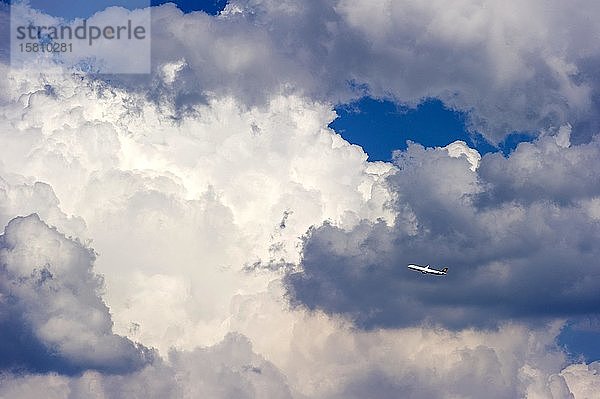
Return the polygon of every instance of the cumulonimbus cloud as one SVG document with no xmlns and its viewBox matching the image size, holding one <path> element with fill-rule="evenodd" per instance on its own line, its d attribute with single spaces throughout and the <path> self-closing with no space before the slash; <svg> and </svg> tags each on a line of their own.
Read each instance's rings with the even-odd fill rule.
<svg viewBox="0 0 600 399">
<path fill-rule="evenodd" d="M 594 265 L 599 208 L 595 176 L 598 141 L 570 144 L 570 137 L 591 138 L 582 121 L 594 126 L 596 42 L 578 40 L 598 28 L 577 13 L 577 29 L 558 35 L 568 21 L 533 2 L 513 19 L 516 3 L 449 10 L 436 4 L 382 2 L 365 9 L 366 1 L 328 3 L 236 1 L 219 17 L 182 13 L 170 4 L 154 9 L 154 74 L 150 77 L 89 77 L 0 68 L 0 216 L 18 251 L 6 264 L 21 265 L 19 276 L 3 274 L 4 287 L 24 283 L 2 307 L 3 314 L 21 314 L 27 325 L 14 318 L 3 319 L 8 331 L 28 331 L 28 341 L 12 344 L 12 365 L 2 365 L 1 397 L 231 397 L 280 398 L 495 397 L 566 397 L 589 393 L 598 384 L 597 363 L 572 365 L 556 341 L 562 321 L 546 320 L 572 314 L 576 302 L 580 312 L 592 312 L 598 298 L 582 264 L 558 265 L 574 259 Z M 446 149 L 426 149 L 414 143 L 392 163 L 368 163 L 366 154 L 326 127 L 334 117 L 333 104 L 366 93 L 414 104 L 425 96 L 437 96 L 454 107 L 471 111 L 472 123 L 494 140 L 517 128 L 549 132 L 537 142 L 520 146 L 510 158 L 477 154 L 460 143 Z M 424 259 L 452 263 L 448 279 L 424 282 L 404 269 L 406 260 Z M 58 329 L 72 319 L 87 321 L 80 329 Z M 33 344 L 54 351 L 26 357 Z M 310 308 L 288 306 L 289 295 Z M 533 289 L 527 283 L 538 278 L 546 284 Z M 564 123 L 568 125 L 553 136 L 551 127 Z M 530 21 L 557 30 L 530 28 Z M 145 348 L 157 347 L 152 363 Z M 299 237 L 315 225 L 305 244 Z M 104 276 L 104 293 L 95 277 Z M 86 351 L 92 341 L 99 350 Z"/>
<path fill-rule="evenodd" d="M 325 128 L 331 118 L 327 107 L 293 97 L 276 99 L 270 108 L 246 110 L 231 99 L 217 99 L 181 124 L 148 103 L 123 91 L 86 82 L 31 79 L 25 74 L 16 75 L 5 96 L 2 175 L 4 179 L 2 215 L 38 211 L 54 224 L 86 239 L 100 254 L 95 263 L 106 279 L 106 294 L 117 332 L 159 350 L 165 359 L 170 346 L 177 347 L 170 366 L 159 359 L 133 373 L 112 375 L 96 357 L 79 364 L 80 369 L 99 369 L 73 377 L 55 374 L 4 374 L 3 394 L 8 397 L 30 396 L 44 389 L 57 397 L 91 397 L 95 393 L 121 396 L 126 392 L 175 397 L 184 392 L 226 397 L 242 388 L 256 397 L 364 397 L 376 384 L 375 397 L 401 391 L 414 398 L 435 396 L 444 392 L 475 396 L 492 391 L 496 397 L 523 395 L 531 391 L 556 396 L 571 389 L 560 374 L 566 360 L 558 348 L 548 351 L 558 332 L 557 326 L 548 334 L 522 327 L 501 327 L 498 333 L 470 330 L 459 333 L 425 328 L 360 331 L 333 316 L 288 308 L 280 278 L 285 271 L 274 268 L 282 258 L 293 265 L 297 239 L 309 226 L 327 218 L 343 232 L 365 228 L 364 220 L 387 219 L 379 226 L 397 226 L 409 235 L 418 234 L 421 221 L 409 207 L 386 207 L 387 202 L 406 191 L 394 188 L 413 182 L 400 180 L 393 165 L 366 162 L 366 155 Z M 413 161 L 421 167 L 404 170 L 444 182 L 444 175 L 431 173 L 436 161 L 446 163 L 454 177 L 429 195 L 429 200 L 445 204 L 445 197 L 457 201 L 464 193 L 481 194 L 471 164 L 466 156 L 412 146 Z M 460 366 L 467 358 L 487 371 L 474 375 Z M 214 348 L 229 331 L 239 331 L 252 342 L 251 349 L 244 337 L 229 338 Z M 222 373 L 206 374 L 205 364 L 223 364 Z M 444 360 L 443 378 L 432 382 L 429 377 Z M 45 370 L 32 359 L 29 370 Z M 490 377 L 502 374 L 490 391 Z M 593 374 L 577 373 L 577 383 Z M 416 344 L 420 343 L 419 360 L 414 358 Z M 135 113 L 130 106 L 135 102 L 142 107 Z M 65 372 L 55 362 L 51 371 Z M 252 268 L 246 267 L 259 259 L 265 261 Z M 352 254 L 353 244 L 340 249 Z M 278 135 L 284 125 L 287 135 Z M 382 251 L 370 254 L 375 260 Z M 415 186 L 427 192 L 427 185 Z M 239 185 L 231 186 L 232 177 Z"/>
</svg>

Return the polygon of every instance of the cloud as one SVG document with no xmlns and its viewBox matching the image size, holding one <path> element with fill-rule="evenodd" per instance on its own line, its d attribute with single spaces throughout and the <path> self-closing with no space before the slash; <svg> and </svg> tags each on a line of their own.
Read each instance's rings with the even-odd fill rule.
<svg viewBox="0 0 600 399">
<path fill-rule="evenodd" d="M 560 373 L 568 383 L 571 390 L 576 398 L 593 398 L 597 393 L 600 386 L 600 362 L 594 362 L 588 365 L 582 364 L 574 364 L 569 366 L 563 370 Z"/>
<path fill-rule="evenodd" d="M 521 323 L 504 323 L 494 330 L 464 329 L 456 331 L 428 326 L 407 328 L 359 329 L 344 317 L 299 308 L 290 311 L 287 304 L 265 298 L 280 298 L 285 287 L 273 282 L 268 292 L 255 296 L 239 296 L 235 302 L 236 311 L 232 324 L 233 328 L 252 338 L 253 348 L 277 365 L 286 377 L 290 386 L 309 398 L 338 398 L 385 397 L 400 393 L 409 398 L 446 397 L 524 397 L 528 394 L 532 397 L 567 398 L 569 394 L 562 394 L 559 388 L 567 386 L 562 377 L 556 376 L 567 365 L 566 355 L 555 342 L 563 323 L 557 322 L 535 327 Z"/>
<path fill-rule="evenodd" d="M 479 170 L 482 180 L 491 185 L 481 197 L 482 204 L 492 202 L 517 202 L 526 204 L 544 200 L 562 205 L 575 204 L 581 201 L 592 200 L 600 195 L 600 178 L 596 172 L 598 169 L 597 158 L 600 154 L 600 145 L 598 136 L 594 137 L 590 143 L 583 145 L 571 146 L 570 141 L 571 127 L 567 125 L 560 128 L 556 134 L 533 144 L 521 143 L 509 159 L 496 154 L 490 154 Z"/>
<path fill-rule="evenodd" d="M 80 375 L 71 377 L 54 374 L 5 374 L 0 389 L 0 397 L 13 399 L 37 397 L 56 398 L 86 398 L 125 397 L 134 399 L 151 398 L 203 397 L 218 399 L 234 398 L 270 398 L 283 399 L 292 397 L 283 377 L 271 364 L 252 352 L 251 344 L 241 335 L 231 334 L 218 344 L 210 348 L 198 349 L 191 352 L 172 352 L 168 364 L 158 361 L 138 371 L 117 375 L 106 374 L 95 371 L 87 371 Z"/>
<path fill-rule="evenodd" d="M 395 163 L 399 171 L 387 179 L 395 194 L 396 225 L 366 221 L 349 230 L 328 224 L 313 229 L 305 239 L 301 271 L 289 274 L 287 280 L 292 299 L 309 308 L 347 315 L 364 328 L 417 325 L 430 322 L 457 329 L 467 326 L 492 327 L 506 319 L 540 320 L 577 315 L 596 315 L 600 298 L 593 282 L 599 254 L 593 241 L 600 234 L 599 225 L 589 219 L 594 214 L 597 196 L 596 183 L 600 148 L 597 139 L 585 145 L 569 146 L 563 129 L 561 134 L 541 138 L 533 143 L 522 143 L 508 159 L 492 153 L 484 156 L 478 169 L 473 171 L 467 159 L 451 157 L 443 148 L 426 148 L 412 143 L 405 152 L 396 152 Z M 443 278 L 425 279 L 406 270 L 408 262 L 450 267 L 449 274 Z"/>
<path fill-rule="evenodd" d="M 86 228 L 85 221 L 80 217 L 65 214 L 60 207 L 60 202 L 50 185 L 39 181 L 30 184 L 27 179 L 17 175 L 12 175 L 10 178 L 4 179 L 0 176 L 0 225 L 5 226 L 16 215 L 20 215 L 24 216 L 34 213 L 38 214 L 41 219 L 53 226 L 61 225 L 61 229 L 66 235 L 78 237 L 84 240 Z"/>
<path fill-rule="evenodd" d="M 520 2 L 466 1 L 449 8 L 436 1 L 424 3 L 412 0 L 373 2 L 353 0 L 317 2 L 237 0 L 230 2 L 218 17 L 200 13 L 184 14 L 171 4 L 153 8 L 152 44 L 154 72 L 150 80 L 139 76 L 111 77 L 111 82 L 145 93 L 159 103 L 172 102 L 185 114 L 195 104 L 205 103 L 210 95 L 233 96 L 249 106 L 267 103 L 273 94 L 293 94 L 331 103 L 346 102 L 364 95 L 389 98 L 404 104 L 414 105 L 429 97 L 441 98 L 447 106 L 469 113 L 469 127 L 482 133 L 493 142 L 499 142 L 513 131 L 527 131 L 537 134 L 542 130 L 570 123 L 575 127 L 574 142 L 586 142 L 600 128 L 597 106 L 600 77 L 597 72 L 600 58 L 600 46 L 586 38 L 599 36 L 598 26 L 587 17 L 599 8 L 595 1 L 583 0 L 567 5 L 560 1 L 533 1 L 524 6 Z M 174 65 L 178 66 L 176 75 L 168 73 Z"/>
<path fill-rule="evenodd" d="M 516 3 L 442 7 L 438 4 L 345 1 L 321 3 L 236 1 L 218 18 L 201 13 L 183 14 L 169 4 L 153 10 L 154 75 L 147 77 L 55 75 L 0 66 L 0 215 L 5 224 L 18 215 L 39 214 L 54 230 L 33 216 L 12 220 L 4 237 L 12 238 L 18 251 L 4 250 L 19 274 L 2 274 L 3 296 L 11 286 L 13 302 L 2 302 L 3 342 L 13 343 L 1 376 L 0 397 L 246 397 L 267 398 L 458 397 L 568 397 L 595 386 L 594 365 L 571 365 L 555 342 L 562 323 L 554 318 L 597 312 L 598 296 L 589 272 L 598 256 L 593 240 L 598 235 L 599 203 L 596 187 L 598 141 L 588 136 L 594 130 L 597 43 L 580 38 L 594 37 L 597 27 L 576 7 L 534 2 L 515 12 Z M 333 104 L 367 93 L 413 104 L 426 96 L 438 96 L 451 106 L 470 111 L 473 125 L 495 140 L 517 128 L 541 131 L 538 141 L 522 145 L 508 158 L 478 154 L 461 143 L 430 150 L 413 143 L 391 163 L 369 163 L 365 153 L 326 127 L 334 117 Z M 445 280 L 425 280 L 404 270 L 407 261 L 448 262 L 450 273 Z M 597 6 L 580 2 L 587 15 Z M 146 347 L 158 348 L 151 363 Z M 290 299 L 307 306 L 289 308 Z"/>
<path fill-rule="evenodd" d="M 24 369 L 34 371 L 55 371 L 67 374 L 90 368 L 110 372 L 125 372 L 139 369 L 152 360 L 153 352 L 113 333 L 109 310 L 99 297 L 103 281 L 90 270 L 95 257 L 93 252 L 44 224 L 36 214 L 25 217 L 15 218 L 9 223 L 0 239 L 0 310 L 1 340 L 0 369 Z"/>
<path fill-rule="evenodd" d="M 111 83 L 142 93 L 159 104 L 173 103 L 183 115 L 197 104 L 205 104 L 211 96 L 232 96 L 248 106 L 268 103 L 273 94 L 291 94 L 331 103 L 347 102 L 363 95 L 390 98 L 400 103 L 414 105 L 429 97 L 441 98 L 448 106 L 468 113 L 470 127 L 497 143 L 515 130 L 535 133 L 569 123 L 575 128 L 574 143 L 587 142 L 600 128 L 598 109 L 600 46 L 587 38 L 599 36 L 599 28 L 588 16 L 598 11 L 597 1 L 584 0 L 568 5 L 559 0 L 530 2 L 524 7 L 520 1 L 466 1 L 448 8 L 436 1 L 424 3 L 412 0 L 371 2 L 360 0 L 342 0 L 319 2 L 237 0 L 230 2 L 219 16 L 211 16 L 201 12 L 184 14 L 172 4 L 152 8 L 152 57 L 153 73 L 149 75 L 114 75 L 107 78 Z M 113 8 L 95 15 L 97 21 L 119 21 L 126 17 L 124 10 Z M 107 48 L 99 50 L 124 67 L 121 52 L 139 61 L 144 57 L 132 51 L 122 52 Z M 45 17 L 36 14 L 42 24 Z"/>
<path fill-rule="evenodd" d="M 478 167 L 481 159 L 481 155 L 474 149 L 469 148 L 467 144 L 463 141 L 459 140 L 449 144 L 445 148 L 448 152 L 448 154 L 452 157 L 458 158 L 462 156 L 465 156 L 471 165 L 470 168 L 474 172 Z"/>
<path fill-rule="evenodd" d="M 0 397 L 23 398 L 41 395 L 53 398 L 150 397 L 273 398 L 360 398 L 364 397 L 385 398 L 398 393 L 412 399 L 453 396 L 502 398 L 519 397 L 569 398 L 571 393 L 583 398 L 585 386 L 592 388 L 598 378 L 592 371 L 595 365 L 577 364 L 562 368 L 564 357 L 554 343 L 557 326 L 533 331 L 522 326 L 508 325 L 494 332 L 467 330 L 458 333 L 440 329 L 434 330 L 418 328 L 397 330 L 357 331 L 346 324 L 320 315 L 297 314 L 291 330 L 292 337 L 285 361 L 280 361 L 279 368 L 255 353 L 248 340 L 239 334 L 231 334 L 215 346 L 183 352 L 172 351 L 168 363 L 156 362 L 138 371 L 122 375 L 108 375 L 93 371 L 70 377 L 53 374 L 4 374 Z M 285 334 L 265 328 L 265 321 L 253 320 L 269 338 L 278 337 L 277 344 Z M 277 324 L 272 318 L 266 321 L 268 326 Z"/>
<path fill-rule="evenodd" d="M 100 254 L 95 264 L 109 288 L 103 298 L 111 308 L 116 331 L 167 353 L 171 346 L 189 349 L 218 342 L 228 331 L 231 298 L 236 295 L 258 293 L 282 273 L 280 265 L 298 262 L 300 237 L 310 226 L 327 219 L 348 227 L 363 219 L 389 218 L 392 214 L 385 205 L 390 198 L 383 178 L 393 168 L 390 164 L 366 162 L 366 154 L 325 127 L 334 116 L 330 106 L 293 96 L 275 96 L 268 106 L 247 108 L 234 98 L 214 98 L 184 119 L 173 118 L 176 111 L 171 106 L 159 107 L 137 94 L 78 77 L 46 76 L 33 77 L 28 71 L 12 70 L 2 95 L 6 112 L 1 119 L 0 176 L 4 177 L 5 201 L 0 209 L 7 221 L 17 214 L 37 213 L 67 233 L 85 240 Z"/>
<path fill-rule="evenodd" d="M 427 95 L 442 98 L 448 104 L 463 110 L 470 110 L 473 127 L 492 139 L 498 139 L 512 130 L 533 130 L 558 125 L 585 115 L 584 120 L 595 113 L 591 108 L 593 93 L 597 91 L 596 78 L 586 77 L 586 59 L 597 59 L 598 47 L 582 45 L 580 41 L 597 28 L 583 21 L 585 13 L 598 5 L 583 1 L 576 5 L 577 12 L 566 15 L 560 3 L 532 2 L 525 7 L 517 2 L 485 2 L 467 1 L 456 7 L 443 7 L 440 2 L 423 3 L 415 1 L 392 2 L 386 1 L 374 6 L 365 1 L 348 0 L 339 2 L 336 8 L 361 39 L 370 43 L 369 52 L 374 55 L 362 71 L 363 80 L 380 92 L 391 92 L 398 98 L 417 98 Z M 573 26 L 574 21 L 581 21 L 577 29 L 570 30 L 565 34 L 563 27 Z"/>
<path fill-rule="evenodd" d="M 475 397 L 487 392 L 492 397 L 523 396 L 528 392 L 557 397 L 571 389 L 559 374 L 566 360 L 554 343 L 558 328 L 532 330 L 524 326 L 501 326 L 497 332 L 419 328 L 361 331 L 334 316 L 288 309 L 283 288 L 279 286 L 280 270 L 259 267 L 248 271 L 248 260 L 294 260 L 292 250 L 310 223 L 327 218 L 342 231 L 371 225 L 359 220 L 369 218 L 384 230 L 392 227 L 376 218 L 390 215 L 384 205 L 392 198 L 385 179 L 394 169 L 391 165 L 365 162 L 364 154 L 327 131 L 326 107 L 292 98 L 278 98 L 269 109 L 244 110 L 231 100 L 219 100 L 201 109 L 203 116 L 180 125 L 149 106 L 136 116 L 127 106 L 122 112 L 109 113 L 130 101 L 106 96 L 68 81 L 65 86 L 51 81 L 56 97 L 32 89 L 33 105 L 26 107 L 16 101 L 12 103 L 14 119 L 3 120 L 7 127 L 17 121 L 36 143 L 28 159 L 3 164 L 3 173 L 16 182 L 5 184 L 6 198 L 24 198 L 22 208 L 15 199 L 7 203 L 5 212 L 24 212 L 40 208 L 60 224 L 68 224 L 72 213 L 85 220 L 83 235 L 92 237 L 106 280 L 115 329 L 149 346 L 157 344 L 163 357 L 137 371 L 123 373 L 95 352 L 78 369 L 99 369 L 71 377 L 54 374 L 4 374 L 1 395 L 12 398 L 40 395 L 60 397 L 128 396 L 161 397 L 197 396 L 230 397 L 247 392 L 249 397 L 307 397 L 320 398 L 385 397 L 394 392 L 405 392 L 407 397 L 420 398 L 451 394 Z M 396 166 L 408 174 L 406 181 L 394 180 L 396 185 L 411 184 L 424 177 L 441 182 L 427 199 L 443 204 L 445 199 L 458 202 L 462 194 L 481 192 L 467 157 L 452 158 L 446 149 L 431 150 L 414 145 Z M 422 212 L 406 207 L 400 212 L 393 208 L 396 224 L 408 234 L 419 233 Z M 104 134 L 77 134 L 91 123 Z M 6 159 L 11 159 L 11 136 L 6 135 Z M 49 370 L 65 372 L 59 361 L 53 361 Z M 49 183 L 17 183 L 33 180 L 24 176 L 34 176 Z M 259 186 L 243 182 L 251 178 L 265 183 Z M 448 172 L 442 175 L 433 167 L 438 163 Z M 204 150 L 205 157 L 197 161 L 194 152 Z M 281 126 L 287 126 L 286 136 L 277 135 Z M 253 145 L 258 128 L 262 141 Z M 416 194 L 428 188 L 415 184 Z M 220 341 L 230 331 L 238 331 L 247 338 L 235 333 Z M 41 117 L 46 109 L 53 118 Z M 169 346 L 180 347 L 167 355 Z M 275 184 L 281 192 L 267 190 Z M 265 161 L 278 167 L 264 168 Z M 8 91 L 8 99 L 20 97 Z M 405 166 L 412 161 L 421 168 Z M 338 250 L 353 250 L 352 244 Z M 240 183 L 230 189 L 232 179 Z M 377 259 L 379 251 L 370 252 Z"/>
</svg>

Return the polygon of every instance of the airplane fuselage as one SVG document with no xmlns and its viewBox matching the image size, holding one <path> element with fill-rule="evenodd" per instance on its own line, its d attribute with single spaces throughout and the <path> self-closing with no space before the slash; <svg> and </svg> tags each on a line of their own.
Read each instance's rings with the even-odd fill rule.
<svg viewBox="0 0 600 399">
<path fill-rule="evenodd" d="M 429 265 L 425 266 L 422 266 L 413 264 L 409 264 L 408 267 L 409 269 L 420 272 L 424 274 L 439 275 L 446 275 L 448 270 L 448 268 L 443 268 L 442 270 L 438 270 L 433 268 L 430 268 Z"/>
</svg>

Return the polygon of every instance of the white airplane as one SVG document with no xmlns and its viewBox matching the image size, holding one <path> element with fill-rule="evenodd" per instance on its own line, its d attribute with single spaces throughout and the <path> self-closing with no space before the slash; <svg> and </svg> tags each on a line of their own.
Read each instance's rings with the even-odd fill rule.
<svg viewBox="0 0 600 399">
<path fill-rule="evenodd" d="M 433 269 L 435 268 L 430 268 L 429 265 L 425 266 L 425 267 L 413 264 L 409 264 L 408 267 L 409 269 L 420 272 L 424 274 L 441 275 L 446 275 L 449 268 L 445 267 L 441 270 Z"/>
</svg>

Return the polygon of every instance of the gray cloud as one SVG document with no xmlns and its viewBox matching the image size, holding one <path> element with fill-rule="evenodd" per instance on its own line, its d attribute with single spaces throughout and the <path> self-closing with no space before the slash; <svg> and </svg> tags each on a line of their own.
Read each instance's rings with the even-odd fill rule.
<svg viewBox="0 0 600 399">
<path fill-rule="evenodd" d="M 22 369 L 34 371 L 55 371 L 61 373 L 73 373 L 88 369 L 119 373 L 137 370 L 153 360 L 153 352 L 113 333 L 110 312 L 99 296 L 102 285 L 101 277 L 93 273 L 92 266 L 95 255 L 93 251 L 66 237 L 41 221 L 37 215 L 33 214 L 27 217 L 17 217 L 9 223 L 0 239 L 0 357 L 0 369 Z"/>
<path fill-rule="evenodd" d="M 37 397 L 52 398 L 107 398 L 156 399 L 189 397 L 219 399 L 248 399 L 257 398 L 288 399 L 292 397 L 283 375 L 269 362 L 254 353 L 248 339 L 238 334 L 229 334 L 219 343 L 209 348 L 201 348 L 188 352 L 171 351 L 168 365 L 160 360 L 137 371 L 115 375 L 92 371 L 87 371 L 81 375 L 69 377 L 52 374 L 6 374 L 2 376 L 4 382 L 0 387 L 0 397 L 13 399 Z"/>
<path fill-rule="evenodd" d="M 395 161 L 399 171 L 388 180 L 396 195 L 397 222 L 392 228 L 383 222 L 365 222 L 349 231 L 327 224 L 313 230 L 306 236 L 301 272 L 288 275 L 287 280 L 293 301 L 311 308 L 348 315 L 360 326 L 370 328 L 414 325 L 424 323 L 440 324 L 452 328 L 463 328 L 467 326 L 493 327 L 508 319 L 542 320 L 553 317 L 598 314 L 600 295 L 594 282 L 600 271 L 598 241 L 600 237 L 597 178 L 600 167 L 600 143 L 596 140 L 587 145 L 569 146 L 567 136 L 546 136 L 532 144 L 523 144 L 506 160 L 494 155 L 484 156 L 477 172 L 469 171 L 467 159 L 449 157 L 444 149 L 427 149 L 412 143 L 405 152 L 397 153 Z M 450 267 L 450 273 L 442 278 L 425 278 L 406 269 L 408 262 Z"/>
<path fill-rule="evenodd" d="M 164 398 L 203 397 L 219 399 L 232 398 L 312 398 L 325 399 L 348 398 L 388 398 L 401 393 L 403 397 L 415 399 L 452 396 L 501 398 L 538 396 L 556 399 L 585 397 L 595 390 L 600 380 L 595 373 L 599 363 L 570 365 L 563 369 L 564 358 L 552 342 L 557 330 L 552 326 L 536 331 L 517 326 L 505 326 L 496 332 L 484 333 L 467 330 L 459 333 L 429 329 L 383 330 L 370 332 L 358 331 L 315 318 L 294 333 L 295 338 L 291 343 L 294 353 L 293 363 L 285 376 L 270 362 L 255 353 L 248 339 L 240 334 L 229 334 L 220 342 L 212 346 L 191 351 L 171 351 L 168 362 L 157 361 L 137 371 L 116 376 L 90 370 L 74 377 L 54 374 L 3 373 L 0 388 L 0 397 L 15 399 L 36 397 L 55 398 Z"/>
<path fill-rule="evenodd" d="M 515 130 L 537 132 L 569 122 L 575 127 L 574 142 L 586 142 L 600 129 L 600 118 L 598 114 L 600 47 L 592 38 L 600 36 L 600 28 L 588 16 L 598 12 L 598 3 L 592 0 L 581 0 L 567 4 L 559 0 L 530 2 L 525 6 L 517 0 L 501 2 L 470 0 L 451 7 L 436 2 L 404 1 L 333 0 L 324 2 L 310 2 L 259 0 L 237 0 L 231 2 L 220 16 L 212 16 L 202 13 L 184 14 L 171 4 L 152 9 L 153 73 L 149 76 L 106 76 L 108 86 L 121 85 L 145 95 L 162 106 L 169 104 L 177 108 L 177 118 L 194 111 L 194 105 L 207 103 L 211 97 L 233 96 L 247 105 L 265 105 L 274 94 L 295 94 L 330 103 L 345 102 L 364 95 L 389 98 L 412 106 L 428 97 L 440 98 L 449 106 L 469 113 L 471 126 L 496 143 Z"/>
<path fill-rule="evenodd" d="M 140 90 L 159 103 L 173 103 L 182 113 L 213 96 L 231 95 L 250 105 L 263 104 L 275 93 L 292 93 L 331 103 L 345 102 L 363 95 L 391 98 L 399 102 L 413 105 L 428 97 L 439 97 L 449 106 L 469 113 L 471 127 L 497 143 L 513 131 L 535 132 L 569 122 L 576 127 L 575 142 L 586 142 L 600 127 L 597 109 L 600 80 L 596 67 L 600 61 L 600 46 L 590 38 L 600 35 L 599 27 L 587 17 L 599 11 L 597 2 L 585 0 L 567 4 L 559 0 L 528 2 L 527 7 L 517 1 L 469 1 L 450 7 L 443 4 L 410 0 L 377 2 L 354 0 L 311 2 L 256 0 L 232 0 L 220 16 L 210 16 L 203 13 L 183 14 L 170 4 L 153 9 L 153 74 L 150 80 L 144 77 L 111 77 L 111 84 L 124 84 L 132 90 Z"/>
<path fill-rule="evenodd" d="M 488 184 L 486 191 L 479 194 L 480 205 L 516 202 L 527 204 L 544 200 L 562 205 L 573 205 L 582 200 L 600 196 L 600 176 L 598 162 L 600 154 L 600 136 L 594 136 L 591 142 L 585 145 L 571 146 L 569 138 L 570 126 L 562 126 L 554 139 L 542 140 L 536 143 L 522 143 L 508 159 L 498 153 L 486 155 L 486 161 L 479 170 L 481 181 Z"/>
</svg>

